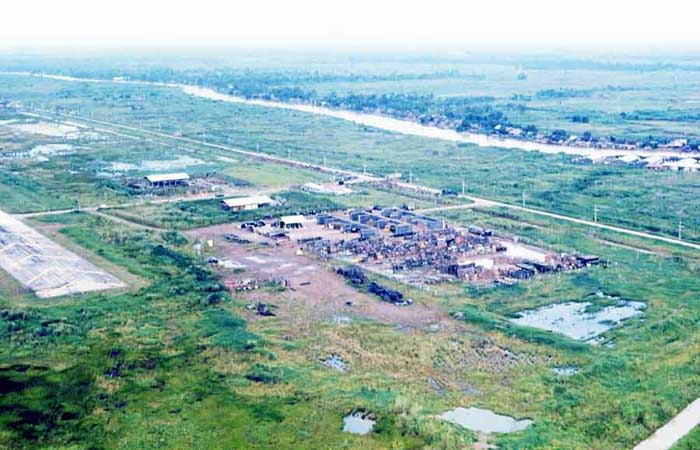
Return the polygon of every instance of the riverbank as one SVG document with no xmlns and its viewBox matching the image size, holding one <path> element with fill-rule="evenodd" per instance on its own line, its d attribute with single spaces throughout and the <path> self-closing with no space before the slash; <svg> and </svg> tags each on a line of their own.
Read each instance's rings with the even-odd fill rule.
<svg viewBox="0 0 700 450">
<path fill-rule="evenodd" d="M 190 95 L 211 100 L 255 106 L 290 110 L 331 117 L 391 132 L 461 143 L 466 143 L 484 147 L 499 147 L 531 152 L 601 158 L 630 155 L 641 157 L 657 156 L 664 158 L 700 158 L 700 152 L 688 152 L 669 150 L 622 149 L 581 147 L 561 144 L 550 144 L 520 139 L 500 137 L 476 133 L 463 133 L 455 130 L 423 125 L 419 123 L 377 114 L 364 113 L 300 103 L 290 103 L 270 100 L 252 99 L 222 93 L 210 88 L 183 84 L 120 79 L 109 80 L 105 79 L 83 78 L 51 74 L 38 74 L 27 72 L 0 72 L 0 75 L 33 76 L 61 81 L 74 82 L 130 84 L 177 88 Z"/>
</svg>

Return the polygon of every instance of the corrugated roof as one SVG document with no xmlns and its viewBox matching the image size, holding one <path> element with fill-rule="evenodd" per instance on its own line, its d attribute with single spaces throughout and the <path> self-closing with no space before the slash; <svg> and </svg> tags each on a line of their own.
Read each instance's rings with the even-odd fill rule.
<svg viewBox="0 0 700 450">
<path fill-rule="evenodd" d="M 671 162 L 667 162 L 663 164 L 666 167 L 687 168 L 700 169 L 700 163 L 696 159 L 690 158 L 686 158 L 679 161 Z"/>
<path fill-rule="evenodd" d="M 182 181 L 187 180 L 190 178 L 188 174 L 184 173 L 171 173 L 167 174 L 159 174 L 149 175 L 145 178 L 150 182 L 157 182 L 178 181 Z"/>
<path fill-rule="evenodd" d="M 223 202 L 225 204 L 229 207 L 237 207 L 249 205 L 256 205 L 273 203 L 273 200 L 268 196 L 251 196 L 247 197 L 243 197 L 224 199 Z"/>
<path fill-rule="evenodd" d="M 630 163 L 638 161 L 640 159 L 638 156 L 630 154 L 626 155 L 624 155 L 619 157 L 618 159 L 621 161 L 628 163 Z"/>
<path fill-rule="evenodd" d="M 303 223 L 307 220 L 306 219 L 303 215 L 292 215 L 288 216 L 284 216 L 279 219 L 279 221 L 284 223 L 286 224 L 299 223 Z"/>
</svg>

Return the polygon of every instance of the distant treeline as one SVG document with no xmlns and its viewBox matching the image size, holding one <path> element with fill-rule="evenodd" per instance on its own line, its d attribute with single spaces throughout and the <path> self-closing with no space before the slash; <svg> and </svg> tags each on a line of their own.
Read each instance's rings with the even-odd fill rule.
<svg viewBox="0 0 700 450">
<path fill-rule="evenodd" d="M 494 96 L 466 96 L 438 97 L 428 94 L 403 93 L 365 94 L 352 93 L 342 94 L 334 92 L 323 94 L 306 87 L 318 83 L 391 81 L 445 78 L 459 78 L 482 79 L 481 75 L 467 74 L 453 70 L 423 73 L 364 74 L 290 70 L 268 71 L 229 68 L 213 70 L 193 69 L 180 70 L 164 66 L 131 66 L 116 68 L 106 63 L 94 65 L 89 61 L 82 64 L 46 63 L 14 63 L 21 67 L 5 66 L 3 70 L 19 70 L 61 74 L 82 78 L 112 79 L 118 77 L 144 81 L 189 84 L 209 87 L 218 91 L 247 98 L 313 104 L 356 111 L 376 113 L 459 131 L 469 131 L 495 135 L 507 135 L 556 143 L 567 142 L 588 145 L 599 143 L 604 146 L 624 144 L 655 148 L 669 142 L 669 138 L 650 136 L 642 139 L 616 136 L 597 136 L 588 130 L 578 137 L 563 129 L 543 131 L 533 124 L 513 122 L 504 111 L 523 111 L 529 107 L 523 103 L 538 100 L 590 97 L 597 91 L 623 91 L 635 88 L 611 85 L 600 89 L 577 89 L 567 88 L 538 90 L 534 95 L 516 94 L 511 99 L 515 104 L 497 105 Z M 636 111 L 619 115 L 619 120 L 674 120 L 695 121 L 700 119 L 700 113 L 681 111 Z M 618 67 L 614 64 L 577 60 L 557 60 L 558 69 L 575 68 Z M 579 124 L 590 123 L 590 115 L 579 113 L 570 116 L 570 121 Z M 533 64 L 548 68 L 551 63 L 545 60 Z M 655 67 L 659 70 L 669 65 L 653 65 L 645 64 L 645 68 Z M 619 66 L 634 71 L 627 62 Z M 697 148 L 697 143 L 689 143 L 686 147 Z"/>
</svg>

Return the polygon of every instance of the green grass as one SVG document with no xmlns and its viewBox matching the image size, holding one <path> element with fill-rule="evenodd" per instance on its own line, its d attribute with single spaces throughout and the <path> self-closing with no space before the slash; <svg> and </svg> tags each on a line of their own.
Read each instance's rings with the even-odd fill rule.
<svg viewBox="0 0 700 450">
<path fill-rule="evenodd" d="M 677 443 L 672 448 L 672 450 L 692 450 L 700 448 L 700 430 L 696 427 L 689 433 Z"/>
<path fill-rule="evenodd" d="M 25 78 L 2 77 L 2 82 L 20 98 L 36 101 L 41 105 L 70 107 L 78 103 L 95 118 L 173 133 L 200 140 L 204 131 L 209 142 L 252 150 L 259 148 L 263 152 L 319 164 L 326 160 L 328 165 L 361 171 L 366 166 L 370 173 L 412 172 L 414 181 L 435 187 L 459 190 L 464 180 L 468 193 L 519 204 L 524 192 L 527 205 L 582 218 L 592 219 L 594 204 L 599 207 L 602 222 L 673 236 L 677 234 L 678 220 L 684 221 L 686 240 L 700 240 L 700 228 L 697 174 L 682 174 L 623 167 L 584 166 L 573 164 L 569 156 L 540 154 L 493 148 L 489 149 L 385 132 L 330 118 L 293 111 L 212 102 L 188 96 L 174 89 L 150 88 L 147 101 L 134 96 L 139 88 L 124 85 L 69 84 L 48 80 L 33 80 L 29 86 Z M 252 170 L 221 162 L 220 157 L 240 158 L 222 149 L 206 148 L 193 144 L 197 157 L 209 163 L 227 166 L 230 174 L 243 177 Z M 42 83 L 41 90 L 56 91 L 68 86 L 78 95 L 68 100 L 52 95 L 39 96 L 28 87 L 35 87 Z M 276 171 L 263 167 L 257 183 L 274 183 Z M 278 174 L 289 176 L 293 171 L 280 167 Z M 298 181 L 307 180 L 303 172 Z M 106 189 L 98 187 L 97 195 Z M 182 145 L 172 140 L 171 146 Z"/>
<path fill-rule="evenodd" d="M 277 218 L 284 215 L 339 210 L 341 206 L 329 197 L 311 194 L 299 191 L 289 191 L 272 195 L 273 199 L 278 200 L 279 204 L 254 210 L 242 211 L 229 211 L 221 208 L 221 199 L 190 201 L 183 201 L 172 203 L 157 203 L 145 204 L 137 207 L 113 208 L 104 210 L 105 213 L 136 223 L 159 228 L 188 229 L 219 224 L 263 219 L 268 216 Z"/>
<path fill-rule="evenodd" d="M 598 254 L 611 262 L 610 266 L 537 278 L 508 288 L 441 285 L 426 291 L 407 288 L 406 294 L 420 304 L 465 315 L 445 330 L 404 329 L 359 319 L 346 327 L 316 320 L 308 330 L 295 327 L 292 318 L 243 321 L 245 294 L 232 299 L 215 275 L 172 234 L 133 229 L 105 218 L 81 214 L 42 217 L 42 221 L 65 224 L 62 233 L 69 239 L 149 282 L 137 292 L 106 292 L 42 302 L 18 294 L 0 279 L 1 332 L 0 375 L 4 391 L 0 399 L 0 446 L 14 448 L 466 448 L 475 435 L 435 419 L 435 415 L 455 406 L 479 406 L 534 420 L 534 425 L 521 433 L 493 437 L 501 449 L 630 449 L 700 395 L 700 342 L 694 330 L 700 316 L 700 261 L 695 251 L 496 208 L 433 213 L 460 224 L 475 224 L 519 235 L 523 241 L 560 251 Z M 14 97 L 48 106 L 78 107 L 101 118 L 142 126 L 197 137 L 206 129 L 208 140 L 286 156 L 318 163 L 326 157 L 330 165 L 381 173 L 412 170 L 417 182 L 459 189 L 464 178 L 471 193 L 518 203 L 524 190 L 527 204 L 590 219 L 593 203 L 601 207 L 601 221 L 672 235 L 678 218 L 686 223 L 688 239 L 699 239 L 697 185 L 694 175 L 572 165 L 569 158 L 466 146 L 386 133 L 326 118 L 291 112 L 205 102 L 168 89 L 153 88 L 143 100 L 141 87 L 67 84 L 48 80 L 0 78 L 0 94 L 11 89 Z M 151 143 L 147 150 L 118 140 L 96 145 L 92 151 L 42 165 L 9 165 L 0 170 L 0 207 L 15 211 L 71 206 L 76 199 L 87 203 L 130 198 L 130 194 L 96 176 L 113 161 L 164 160 L 168 145 Z M 517 311 L 558 302 L 586 299 L 597 290 L 648 303 L 642 319 L 633 319 L 603 335 L 611 347 L 589 347 L 558 335 L 510 325 L 506 319 Z M 221 211 L 216 201 L 111 209 L 112 214 L 168 229 L 252 219 L 266 210 L 237 215 Z M 260 186 L 279 186 L 283 177 L 299 183 L 316 176 L 305 171 L 221 160 L 228 152 L 195 145 L 190 154 L 207 163 L 202 166 Z M 370 189 L 345 197 L 331 198 L 293 193 L 289 207 L 274 212 L 282 214 L 306 208 L 368 206 L 406 199 L 391 193 Z M 372 411 L 378 418 L 377 432 L 363 438 L 340 432 L 343 415 L 358 408 Z M 353 370 L 343 375 L 323 367 L 317 361 L 335 351 L 345 357 Z M 581 372 L 569 378 L 557 378 L 549 369 L 556 365 L 575 365 Z M 430 386 L 429 377 L 445 385 L 441 394 Z M 609 242 L 651 252 L 611 246 Z M 71 173 L 82 166 L 90 171 Z"/>
</svg>

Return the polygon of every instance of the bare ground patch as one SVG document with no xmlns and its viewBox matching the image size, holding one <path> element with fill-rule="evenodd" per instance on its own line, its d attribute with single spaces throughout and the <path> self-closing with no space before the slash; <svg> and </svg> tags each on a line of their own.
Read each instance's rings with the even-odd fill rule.
<svg viewBox="0 0 700 450">
<path fill-rule="evenodd" d="M 300 247 L 292 240 L 275 242 L 253 233 L 242 231 L 234 223 L 195 230 L 188 233 L 191 237 L 204 241 L 213 240 L 215 244 L 211 251 L 221 262 L 228 261 L 243 270 L 219 268 L 224 280 L 232 284 L 238 280 L 255 279 L 261 280 L 274 279 L 286 280 L 287 287 L 283 289 L 261 289 L 239 293 L 239 297 L 248 302 L 262 302 L 277 305 L 275 312 L 279 320 L 286 322 L 295 333 L 304 334 L 320 321 L 344 320 L 343 317 L 375 320 L 379 322 L 409 328 L 423 328 L 448 320 L 448 314 L 438 306 L 420 302 L 407 306 L 396 306 L 355 289 L 332 270 L 332 266 L 299 252 Z M 227 243 L 223 236 L 229 232 L 254 242 L 250 244 Z"/>
</svg>

